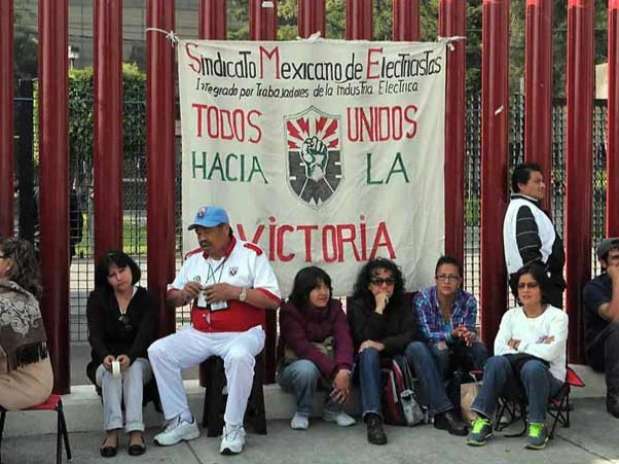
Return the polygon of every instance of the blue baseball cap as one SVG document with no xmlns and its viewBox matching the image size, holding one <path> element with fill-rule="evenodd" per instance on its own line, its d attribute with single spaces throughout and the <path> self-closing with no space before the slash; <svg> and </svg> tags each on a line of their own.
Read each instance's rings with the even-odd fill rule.
<svg viewBox="0 0 619 464">
<path fill-rule="evenodd" d="M 215 206 L 205 206 L 198 209 L 193 223 L 188 228 L 188 230 L 192 230 L 199 226 L 202 227 L 215 227 L 221 224 L 229 224 L 229 218 L 227 212 L 223 208 Z"/>
</svg>

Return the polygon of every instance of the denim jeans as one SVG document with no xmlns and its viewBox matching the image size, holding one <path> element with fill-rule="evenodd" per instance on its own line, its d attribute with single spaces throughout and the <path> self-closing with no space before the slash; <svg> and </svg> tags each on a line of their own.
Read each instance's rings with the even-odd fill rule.
<svg viewBox="0 0 619 464">
<path fill-rule="evenodd" d="M 484 370 L 483 383 L 480 392 L 472 405 L 472 409 L 485 417 L 493 419 L 499 397 L 504 396 L 512 399 L 517 397 L 521 390 L 518 379 L 515 374 L 510 361 L 504 356 L 493 356 L 487 360 Z M 520 371 L 520 378 L 528 403 L 528 423 L 545 423 L 548 399 L 557 394 L 562 385 L 560 381 L 553 377 L 544 363 L 537 360 L 530 360 L 525 363 Z"/>
<path fill-rule="evenodd" d="M 382 380 L 380 352 L 373 348 L 365 348 L 359 355 L 355 369 L 358 376 L 360 386 L 362 415 L 364 417 L 370 413 L 379 414 L 382 418 L 381 397 L 383 384 Z"/>
<path fill-rule="evenodd" d="M 314 395 L 318 387 L 327 385 L 328 381 L 322 377 L 319 369 L 312 361 L 301 359 L 295 361 L 288 365 L 281 368 L 278 373 L 277 380 L 284 391 L 291 392 L 295 395 L 297 407 L 295 412 L 309 417 L 312 412 Z M 342 406 L 330 400 L 328 396 L 324 408 L 333 411 L 337 411 L 341 410 Z"/>
<path fill-rule="evenodd" d="M 413 341 L 405 348 L 405 355 L 409 364 L 414 370 L 415 376 L 419 381 L 421 387 L 428 407 L 432 415 L 440 414 L 454 408 L 454 406 L 448 397 L 438 365 L 432 353 L 426 344 L 420 341 Z"/>
</svg>

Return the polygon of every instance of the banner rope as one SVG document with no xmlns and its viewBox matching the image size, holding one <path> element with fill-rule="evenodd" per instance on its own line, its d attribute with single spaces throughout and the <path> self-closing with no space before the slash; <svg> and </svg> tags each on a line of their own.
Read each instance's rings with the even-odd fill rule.
<svg viewBox="0 0 619 464">
<path fill-rule="evenodd" d="M 448 47 L 450 51 L 454 51 L 455 49 L 454 42 L 463 41 L 467 40 L 465 36 L 460 36 L 440 37 L 439 35 L 438 39 L 442 42 L 446 42 Z"/>
<path fill-rule="evenodd" d="M 172 47 L 173 47 L 177 45 L 179 41 L 178 35 L 172 30 L 168 31 L 161 29 L 153 27 L 150 27 L 145 29 L 146 32 L 152 31 L 157 32 L 164 34 L 166 39 L 170 41 Z"/>
</svg>

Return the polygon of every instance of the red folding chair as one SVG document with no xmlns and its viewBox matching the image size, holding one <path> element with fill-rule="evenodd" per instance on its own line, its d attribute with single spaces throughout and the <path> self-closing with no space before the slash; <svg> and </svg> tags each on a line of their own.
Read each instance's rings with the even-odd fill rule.
<svg viewBox="0 0 619 464">
<path fill-rule="evenodd" d="M 56 411 L 57 415 L 57 439 L 56 460 L 57 464 L 61 464 L 62 460 L 62 441 L 64 441 L 68 461 L 72 458 L 68 435 L 61 397 L 55 394 L 51 394 L 47 401 L 38 405 L 28 408 L 19 411 Z M 2 438 L 7 410 L 1 407 L 0 408 L 0 450 L 1 448 Z M 1 464 L 1 452 L 0 454 L 0 464 Z"/>
</svg>

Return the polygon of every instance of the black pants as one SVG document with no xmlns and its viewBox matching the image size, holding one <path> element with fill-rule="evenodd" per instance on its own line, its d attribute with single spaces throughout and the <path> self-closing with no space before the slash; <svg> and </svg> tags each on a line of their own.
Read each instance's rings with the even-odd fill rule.
<svg viewBox="0 0 619 464">
<path fill-rule="evenodd" d="M 588 363 L 594 370 L 605 373 L 607 389 L 614 394 L 619 395 L 619 322 L 615 322 L 609 324 L 598 336 L 592 344 L 587 348 L 587 357 Z"/>
</svg>

